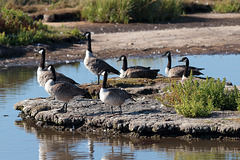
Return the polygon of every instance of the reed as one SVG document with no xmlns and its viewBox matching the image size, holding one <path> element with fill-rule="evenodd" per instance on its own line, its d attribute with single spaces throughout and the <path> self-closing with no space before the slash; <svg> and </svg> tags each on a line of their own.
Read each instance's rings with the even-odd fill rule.
<svg viewBox="0 0 240 160">
<path fill-rule="evenodd" d="M 214 6 L 213 9 L 215 12 L 226 13 L 240 12 L 240 1 L 238 0 L 218 0 Z"/>
<path fill-rule="evenodd" d="M 129 23 L 129 21 L 138 22 L 157 22 L 166 20 L 173 19 L 179 16 L 182 12 L 181 7 L 182 2 L 179 0 L 88 0 L 83 2 L 82 17 L 91 22 L 108 22 Z"/>
</svg>

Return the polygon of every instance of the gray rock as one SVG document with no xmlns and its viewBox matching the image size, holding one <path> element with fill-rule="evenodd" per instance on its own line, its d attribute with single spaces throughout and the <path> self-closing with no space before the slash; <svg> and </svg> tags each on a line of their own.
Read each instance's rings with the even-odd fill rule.
<svg viewBox="0 0 240 160">
<path fill-rule="evenodd" d="M 176 113 L 176 111 L 172 108 L 166 107 L 158 101 L 150 99 L 144 100 L 138 100 L 135 102 L 129 101 L 122 106 L 123 115 L 118 114 L 119 107 L 114 107 L 115 114 L 111 115 L 109 107 L 98 100 L 89 100 L 85 99 L 79 100 L 72 100 L 68 105 L 68 109 L 67 113 L 59 113 L 58 110 L 64 104 L 58 101 L 44 98 L 37 98 L 35 99 L 31 99 L 20 101 L 14 105 L 14 109 L 22 111 L 26 116 L 34 118 L 40 127 L 44 125 L 40 121 L 47 124 L 52 124 L 64 126 L 74 126 L 76 130 L 80 128 L 94 131 L 97 127 L 105 131 L 111 129 L 122 132 L 132 132 L 141 135 L 150 135 L 154 134 L 167 136 L 172 135 L 184 135 L 182 134 L 203 135 L 217 134 L 224 135 L 239 136 L 240 130 L 240 125 L 239 121 L 240 113 L 236 111 L 216 111 L 208 118 L 186 118 Z"/>
</svg>

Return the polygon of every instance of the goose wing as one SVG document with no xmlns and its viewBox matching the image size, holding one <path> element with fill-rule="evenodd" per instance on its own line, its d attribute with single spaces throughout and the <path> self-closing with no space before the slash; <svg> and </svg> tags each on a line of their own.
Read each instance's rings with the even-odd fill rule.
<svg viewBox="0 0 240 160">
<path fill-rule="evenodd" d="M 108 94 L 112 97 L 116 98 L 117 99 L 121 99 L 123 102 L 127 99 L 132 99 L 130 94 L 126 91 L 122 89 L 118 88 L 108 88 Z"/>
<path fill-rule="evenodd" d="M 57 99 L 62 100 L 67 99 L 71 99 L 76 96 L 81 96 L 87 98 L 91 98 L 90 94 L 85 90 L 78 87 L 77 86 L 70 83 L 64 82 L 66 83 L 61 82 L 57 82 L 51 89 L 51 90 L 56 97 Z"/>
<path fill-rule="evenodd" d="M 50 71 L 46 70 L 48 71 L 43 71 L 39 77 L 39 82 L 41 86 L 44 86 L 47 81 L 51 78 L 52 78 L 52 74 L 51 71 Z M 61 73 L 58 73 L 57 71 L 56 76 L 56 81 L 67 82 L 73 84 L 79 84 L 76 82 L 72 79 L 68 77 Z"/>
<path fill-rule="evenodd" d="M 61 73 L 58 73 L 57 71 L 56 76 L 56 81 L 67 82 L 73 84 L 79 84 L 77 82 L 70 78 Z"/>
<path fill-rule="evenodd" d="M 98 74 L 104 71 L 104 70 L 108 70 L 106 71 L 110 72 L 120 75 L 120 72 L 114 68 L 106 62 L 103 60 L 98 58 L 92 57 L 90 57 L 86 65 L 89 67 L 89 71 L 90 69 L 93 73 Z"/>
<path fill-rule="evenodd" d="M 172 68 L 171 68 L 168 74 L 168 77 L 182 77 L 183 73 L 185 69 L 185 65 L 178 65 L 180 66 L 176 66 Z M 193 75 L 203 75 L 203 73 L 202 73 L 198 70 L 197 69 L 189 68 L 188 71 L 189 76 L 192 70 Z"/>
<path fill-rule="evenodd" d="M 194 70 L 200 70 L 198 71 L 203 70 L 204 70 L 204 68 L 200 68 L 192 66 L 189 66 L 189 69 Z M 182 67 L 185 68 L 185 65 L 178 65 L 172 68 L 178 67 Z"/>
<path fill-rule="evenodd" d="M 137 66 L 132 66 L 127 68 L 136 69 L 141 69 L 150 70 L 151 67 Z"/>
<path fill-rule="evenodd" d="M 124 72 L 124 76 L 122 77 L 127 78 L 149 78 L 153 79 L 157 77 L 156 76 L 159 74 L 157 73 L 161 70 L 157 70 L 143 69 L 129 68 Z"/>
</svg>

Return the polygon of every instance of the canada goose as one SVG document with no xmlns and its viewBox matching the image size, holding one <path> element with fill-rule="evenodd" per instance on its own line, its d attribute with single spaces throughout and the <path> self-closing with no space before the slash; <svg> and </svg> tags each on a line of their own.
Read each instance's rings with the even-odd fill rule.
<svg viewBox="0 0 240 160">
<path fill-rule="evenodd" d="M 150 69 L 150 67 L 138 66 L 134 66 L 128 67 L 127 61 L 127 57 L 125 55 L 121 55 L 117 61 L 117 62 L 119 61 L 123 61 L 123 65 L 121 70 L 120 71 L 120 78 L 149 78 L 153 79 L 157 77 L 158 73 L 161 70 L 157 69 L 153 69 L 155 70 Z"/>
<path fill-rule="evenodd" d="M 98 83 L 96 84 L 99 84 L 99 81 L 101 73 L 105 70 L 107 70 L 110 72 L 108 73 L 113 73 L 119 75 L 120 75 L 120 72 L 108 64 L 108 63 L 101 59 L 97 58 L 94 55 L 93 57 L 91 46 L 91 33 L 89 32 L 85 32 L 83 36 L 86 36 L 88 41 L 88 47 L 86 51 L 86 55 L 84 59 L 84 64 L 86 68 L 94 74 L 96 74 L 98 78 Z"/>
<path fill-rule="evenodd" d="M 182 77 L 182 80 L 188 79 L 189 73 L 189 59 L 187 57 L 183 57 L 182 59 L 177 62 L 186 62 L 186 63 Z"/>
<path fill-rule="evenodd" d="M 126 100 L 130 99 L 134 101 L 131 97 L 125 90 L 117 88 L 107 88 L 107 79 L 108 73 L 109 72 L 105 71 L 102 73 L 104 74 L 103 81 L 100 91 L 100 100 L 105 103 L 111 106 L 111 111 L 113 115 L 113 106 L 119 106 L 120 110 L 120 114 L 122 113 L 121 106 Z"/>
<path fill-rule="evenodd" d="M 41 49 L 37 52 L 40 53 L 42 55 L 41 58 L 41 60 L 39 66 L 37 70 L 37 80 L 40 85 L 44 87 L 45 84 L 51 76 L 51 72 L 46 69 L 45 68 L 45 49 L 43 48 L 39 48 Z M 76 82 L 72 79 L 68 77 L 63 74 L 59 73 L 56 72 L 56 80 L 59 81 L 68 82 L 74 84 L 79 84 Z"/>
<path fill-rule="evenodd" d="M 168 58 L 168 63 L 166 69 L 165 67 L 165 72 L 168 77 L 180 77 L 182 76 L 185 69 L 185 65 L 179 65 L 172 68 L 171 67 L 171 55 L 170 51 L 168 51 L 162 56 L 167 56 Z M 201 75 L 204 74 L 200 72 L 200 70 L 204 70 L 204 68 L 200 68 L 189 66 L 188 71 L 190 75 L 191 70 L 194 76 L 195 75 Z"/>
<path fill-rule="evenodd" d="M 74 97 L 76 96 L 80 96 L 86 98 L 92 98 L 90 94 L 85 90 L 80 88 L 73 84 L 66 82 L 60 82 L 56 81 L 56 73 L 54 68 L 53 65 L 51 65 L 47 68 L 49 69 L 51 73 L 51 77 L 46 83 L 44 89 L 45 87 L 46 92 L 57 99 L 57 100 L 64 101 L 64 105 L 62 107 L 59 111 L 62 112 L 67 112 L 67 105 L 70 100 Z"/>
</svg>

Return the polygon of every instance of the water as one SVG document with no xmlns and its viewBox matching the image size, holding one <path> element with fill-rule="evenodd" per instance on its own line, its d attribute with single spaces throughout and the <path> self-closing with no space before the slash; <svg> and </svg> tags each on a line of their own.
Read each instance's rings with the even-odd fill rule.
<svg viewBox="0 0 240 160">
<path fill-rule="evenodd" d="M 31 159 L 120 159 L 135 159 L 139 160 L 152 159 L 240 159 L 240 142 L 236 141 L 232 141 L 228 142 L 224 141 L 212 141 L 204 140 L 193 142 L 182 141 L 175 139 L 147 140 L 119 138 L 95 135 L 90 135 L 75 133 L 62 133 L 45 130 L 37 127 L 35 125 L 25 121 L 18 117 L 19 112 L 12 109 L 16 102 L 29 98 L 42 97 L 47 97 L 48 95 L 43 88 L 39 87 L 36 78 L 36 68 L 26 68 L 16 67 L 18 68 L 4 69 L 0 71 L 0 124 L 1 128 L 0 137 L 0 159 L 16 160 Z M 229 81 L 236 85 L 240 85 L 237 69 L 240 68 L 240 55 L 215 55 L 213 56 L 200 55 L 196 56 L 188 56 L 191 65 L 206 68 L 203 72 L 205 76 L 223 79 L 225 77 Z M 63 73 L 81 83 L 95 82 L 97 77 L 85 69 L 82 61 L 81 63 L 69 64 L 55 67 L 57 71 Z M 129 59 L 129 66 L 136 65 L 152 66 L 152 68 L 161 68 L 160 73 L 165 75 L 164 70 L 167 64 L 167 59 L 159 56 L 145 58 Z M 122 63 L 116 63 L 116 59 L 110 59 L 106 61 L 120 70 Z M 173 66 L 178 64 L 179 57 L 173 57 L 172 62 Z"/>
</svg>

